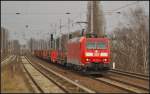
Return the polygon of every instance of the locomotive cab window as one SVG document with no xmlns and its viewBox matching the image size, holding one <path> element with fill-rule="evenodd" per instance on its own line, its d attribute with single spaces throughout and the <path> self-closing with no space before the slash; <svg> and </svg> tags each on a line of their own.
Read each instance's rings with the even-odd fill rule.
<svg viewBox="0 0 150 94">
<path fill-rule="evenodd" d="M 91 42 L 87 42 L 86 45 L 87 49 L 96 49 L 96 44 Z"/>
<path fill-rule="evenodd" d="M 100 49 L 106 49 L 106 43 L 100 42 L 97 43 L 97 48 Z"/>
</svg>

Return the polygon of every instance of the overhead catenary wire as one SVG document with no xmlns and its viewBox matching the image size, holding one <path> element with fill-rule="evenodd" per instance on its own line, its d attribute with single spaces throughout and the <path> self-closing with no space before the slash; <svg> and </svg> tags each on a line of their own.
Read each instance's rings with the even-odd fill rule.
<svg viewBox="0 0 150 94">
<path fill-rule="evenodd" d="M 115 13 L 115 11 L 117 11 L 124 8 L 126 8 L 132 5 L 138 4 L 137 0 L 137 1 L 129 4 L 127 4 L 111 11 L 108 12 L 103 12 L 109 14 Z M 53 32 L 54 34 L 57 35 L 56 33 L 60 33 L 60 32 L 57 31 L 60 29 L 59 27 L 55 26 L 55 30 L 53 28 L 54 32 Z M 60 15 L 61 13 L 56 13 L 56 14 L 55 13 L 53 14 L 53 13 L 50 13 L 51 14 L 47 13 L 47 15 L 51 15 L 52 14 L 52 15 L 58 15 L 59 14 Z M 64 25 L 61 25 L 61 28 L 63 28 L 66 27 L 68 23 L 64 24 Z M 74 21 L 70 22 L 70 24 L 74 24 Z M 37 14 L 40 15 L 40 13 L 39 14 L 38 13 L 35 13 L 36 16 Z M 78 17 L 79 15 L 76 16 L 76 17 L 73 17 L 75 18 Z M 41 14 L 41 15 L 45 15 L 45 14 Z M 31 15 L 34 14 L 33 12 Z M 64 15 L 64 14 L 63 14 Z M 55 32 L 55 33 L 54 32 Z M 61 33 L 62 33 L 62 32 Z"/>
<path fill-rule="evenodd" d="M 130 4 L 126 4 L 127 5 L 121 6 L 122 7 L 117 8 L 109 12 L 104 12 L 104 13 L 114 13 L 116 11 L 120 10 L 120 9 L 123 9 L 128 7 L 132 5 L 134 5 L 138 3 L 138 1 L 135 1 L 136 2 L 130 3 Z M 27 15 L 65 15 L 63 13 L 30 13 L 28 12 L 28 14 Z M 62 28 L 66 27 L 67 26 L 67 24 L 64 25 L 62 25 Z M 55 32 L 58 33 L 59 28 L 57 28 Z M 17 15 L 15 13 L 8 13 L 8 14 L 14 14 L 14 15 Z M 70 24 L 74 24 L 73 20 L 72 22 L 70 22 Z M 20 15 L 26 15 L 26 14 L 21 13 Z M 79 16 L 78 14 L 77 16 Z M 7 14 L 7 13 L 6 13 Z M 2 14 L 3 15 L 3 14 Z M 62 32 L 63 32 L 63 31 Z"/>
<path fill-rule="evenodd" d="M 14 15 L 18 14 L 23 15 L 66 15 L 63 13 L 55 13 L 57 12 L 53 13 L 37 13 L 39 12 L 35 13 L 37 12 L 33 13 L 35 12 L 29 13 L 30 12 L 26 13 L 24 13 L 18 12 L 14 13 L 8 12 L 10 13 L 1 13 L 1 15 L 6 15 L 6 14 L 10 15 Z M 135 1 L 135 2 L 128 4 L 125 5 L 115 9 L 108 12 L 103 12 L 106 13 L 112 13 L 118 10 L 128 7 L 132 5 L 138 4 L 139 2 L 140 1 Z M 75 13 L 70 13 L 73 14 L 77 14 Z M 86 13 L 85 11 L 84 13 Z"/>
<path fill-rule="evenodd" d="M 112 13 L 121 9 L 126 8 L 132 5 L 136 5 L 140 2 L 136 1 L 135 2 L 128 4 L 125 5 L 115 9 L 110 11 L 111 12 L 105 12 L 108 13 Z"/>
</svg>

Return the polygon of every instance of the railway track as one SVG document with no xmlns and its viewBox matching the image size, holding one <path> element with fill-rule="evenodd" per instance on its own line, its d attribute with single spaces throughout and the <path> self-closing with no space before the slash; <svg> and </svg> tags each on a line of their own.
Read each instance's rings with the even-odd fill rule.
<svg viewBox="0 0 150 94">
<path fill-rule="evenodd" d="M 10 56 L 10 55 L 5 56 L 7 57 L 1 58 L 1 62 L 2 62 Z"/>
<path fill-rule="evenodd" d="M 149 80 L 148 76 L 140 74 L 127 72 L 122 71 L 118 70 L 110 70 L 108 74 L 103 77 L 93 78 L 95 79 L 102 82 L 115 86 L 121 88 L 130 92 L 137 93 L 149 93 Z"/>
<path fill-rule="evenodd" d="M 54 91 L 49 91 L 46 91 L 45 88 L 41 88 L 44 87 L 41 83 L 39 86 L 39 83 L 35 78 L 31 73 L 31 69 L 30 72 L 28 68 L 27 70 L 27 66 L 29 66 L 33 68 L 35 68 L 33 69 L 39 72 L 39 74 L 38 75 L 40 74 L 44 76 L 42 77 L 46 77 L 41 79 L 43 80 L 44 79 L 50 80 L 49 81 L 54 84 L 53 85 L 58 88 L 58 90 L 54 90 L 56 91 L 60 90 L 58 91 L 61 91 L 56 93 L 96 93 L 95 92 L 75 82 L 61 75 L 46 67 L 41 64 L 39 64 L 39 63 L 35 65 L 36 64 L 31 63 L 31 61 L 26 57 L 25 56 L 23 62 L 25 63 L 23 64 L 26 71 L 30 77 L 32 81 L 35 85 L 37 88 L 38 92 L 44 92 L 44 93 L 46 92 L 47 93 L 51 92 L 55 93 Z M 38 76 L 36 78 L 40 78 Z M 48 90 L 49 90 L 51 89 L 46 89 Z M 50 86 L 53 87 L 54 87 L 54 86 Z"/>
<path fill-rule="evenodd" d="M 25 58 L 27 57 L 21 57 L 23 66 L 24 67 L 24 71 L 26 74 L 26 78 L 27 76 L 28 80 L 34 91 L 34 92 L 39 93 L 52 93 L 50 92 L 57 93 L 63 93 L 64 91 L 60 89 L 57 85 L 54 84 L 44 75 L 31 64 L 31 62 L 30 62 Z M 51 89 L 55 88 L 54 89 L 54 90 Z M 55 90 L 57 91 L 54 91 Z"/>
<path fill-rule="evenodd" d="M 120 88 L 132 93 L 149 93 L 149 89 L 142 88 L 139 86 L 133 85 L 129 83 L 125 83 L 124 81 L 121 81 L 109 78 L 105 77 L 103 78 L 95 78 L 95 80 L 103 82 L 107 84 L 109 84 L 116 87 Z"/>
<path fill-rule="evenodd" d="M 17 56 L 13 55 L 10 56 L 2 61 L 1 64 L 3 66 L 11 62 L 12 61 L 14 61 Z"/>
<path fill-rule="evenodd" d="M 118 70 L 114 69 L 116 70 L 111 70 L 108 72 L 112 73 L 121 74 L 119 75 L 124 75 L 136 78 L 145 80 L 149 80 L 149 76 L 147 75 L 137 73 L 129 72 Z"/>
<path fill-rule="evenodd" d="M 122 91 L 122 92 L 130 92 L 130 93 L 149 93 L 149 84 L 145 84 L 150 82 L 146 82 L 146 81 L 148 81 L 147 79 L 146 81 L 144 79 L 138 79 L 138 78 L 130 77 L 130 76 L 124 75 L 123 74 L 121 75 L 121 74 L 112 73 L 111 75 L 109 71 L 109 73 L 108 76 L 104 76 L 104 77 L 94 77 L 94 76 L 92 76 L 92 79 L 89 76 L 86 76 L 89 80 L 91 79 L 91 82 L 93 78 L 93 82 L 94 80 L 97 81 L 97 83 L 98 83 L 97 85 L 95 85 L 96 83 L 95 84 L 93 83 L 93 87 L 95 85 L 95 88 L 90 87 L 89 85 L 91 85 L 91 84 L 88 84 L 86 85 L 84 84 L 84 86 L 85 86 L 92 89 L 93 90 L 97 92 L 100 92 L 103 93 L 103 92 L 107 92 L 108 93 L 109 92 L 110 93 L 110 91 L 112 92 L 119 92 Z M 45 65 L 45 67 L 49 68 L 49 69 L 53 69 L 54 66 L 56 66 L 56 65 L 54 65 L 52 64 L 51 68 L 50 66 L 48 67 L 48 65 L 51 65 L 47 63 L 47 64 L 43 64 L 45 62 L 41 63 L 42 66 L 44 66 Z M 37 64 L 38 62 L 42 62 L 42 60 L 40 60 L 38 61 L 38 60 L 35 62 L 33 62 Z M 80 79 L 82 79 L 80 77 L 77 79 L 77 78 L 74 79 L 78 80 L 81 83 Z M 65 70 L 65 68 L 58 66 L 57 67 Z M 77 74 L 79 73 L 73 72 L 70 70 L 70 72 Z M 99 90 L 98 89 L 99 86 L 101 86 L 101 88 Z M 70 77 L 67 76 L 66 74 L 65 77 L 67 77 L 70 78 Z M 87 81 L 84 82 L 88 83 L 88 80 L 86 79 Z M 72 75 L 73 74 L 67 73 L 68 74 Z M 54 70 L 57 68 L 54 68 Z M 119 76 L 116 76 L 116 75 L 119 75 Z M 142 82 L 142 81 L 145 81 L 145 82 Z M 110 89 L 113 89 L 113 90 L 110 90 Z M 79 74 L 79 76 L 81 75 Z M 123 76 L 125 76 L 125 78 Z M 71 77 L 71 79 L 73 78 Z M 130 80 L 130 82 L 128 82 Z M 135 82 L 134 80 L 136 80 Z M 144 84 L 142 85 L 142 83 Z M 100 85 L 98 86 L 98 84 Z M 109 87 L 108 89 L 107 87 Z M 105 91 L 104 89 L 106 89 Z M 102 88 L 105 87 L 105 88 Z M 132 82 L 130 83 L 130 82 Z M 119 88 L 117 89 L 117 88 Z M 31 59 L 31 58 L 30 58 Z M 34 60 L 33 61 L 34 61 Z M 52 67 L 53 66 L 53 67 Z M 67 70 L 66 70 L 67 71 Z M 112 74 L 113 74 L 113 75 Z M 114 75 L 115 74 L 115 75 Z M 85 76 L 84 76 L 85 77 Z M 132 78 L 132 79 L 131 79 Z M 83 84 L 83 83 L 82 83 Z M 88 86 L 87 85 L 88 85 Z M 97 87 L 98 86 L 98 87 Z M 95 89 L 96 88 L 96 89 Z M 107 91 L 106 90 L 107 90 Z"/>
</svg>

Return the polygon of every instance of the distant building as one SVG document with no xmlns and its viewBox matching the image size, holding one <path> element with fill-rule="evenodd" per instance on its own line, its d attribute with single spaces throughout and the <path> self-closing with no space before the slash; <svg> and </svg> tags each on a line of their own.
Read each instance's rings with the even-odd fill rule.
<svg viewBox="0 0 150 94">
<path fill-rule="evenodd" d="M 18 40 L 9 40 L 8 45 L 8 50 L 9 54 L 20 54 L 20 45 Z"/>
<path fill-rule="evenodd" d="M 2 27 L 1 28 L 1 55 L 2 57 L 8 54 L 8 30 L 6 28 Z"/>
</svg>

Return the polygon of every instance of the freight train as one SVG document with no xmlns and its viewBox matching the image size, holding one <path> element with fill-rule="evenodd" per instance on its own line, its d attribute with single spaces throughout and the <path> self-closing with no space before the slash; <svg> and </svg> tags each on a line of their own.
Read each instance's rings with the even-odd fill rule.
<svg viewBox="0 0 150 94">
<path fill-rule="evenodd" d="M 72 69 L 84 72 L 90 71 L 91 72 L 99 72 L 104 71 L 102 72 L 109 70 L 110 58 L 110 50 L 109 39 L 106 37 L 102 37 L 100 38 L 90 35 L 90 37 L 85 36 L 72 38 L 73 39 L 68 40 L 65 47 L 66 47 L 66 51 L 58 50 L 60 49 L 46 50 L 36 50 L 34 51 L 34 55 L 43 59 L 48 60 L 53 63 L 61 64 L 62 65 L 69 68 L 73 68 Z"/>
</svg>

